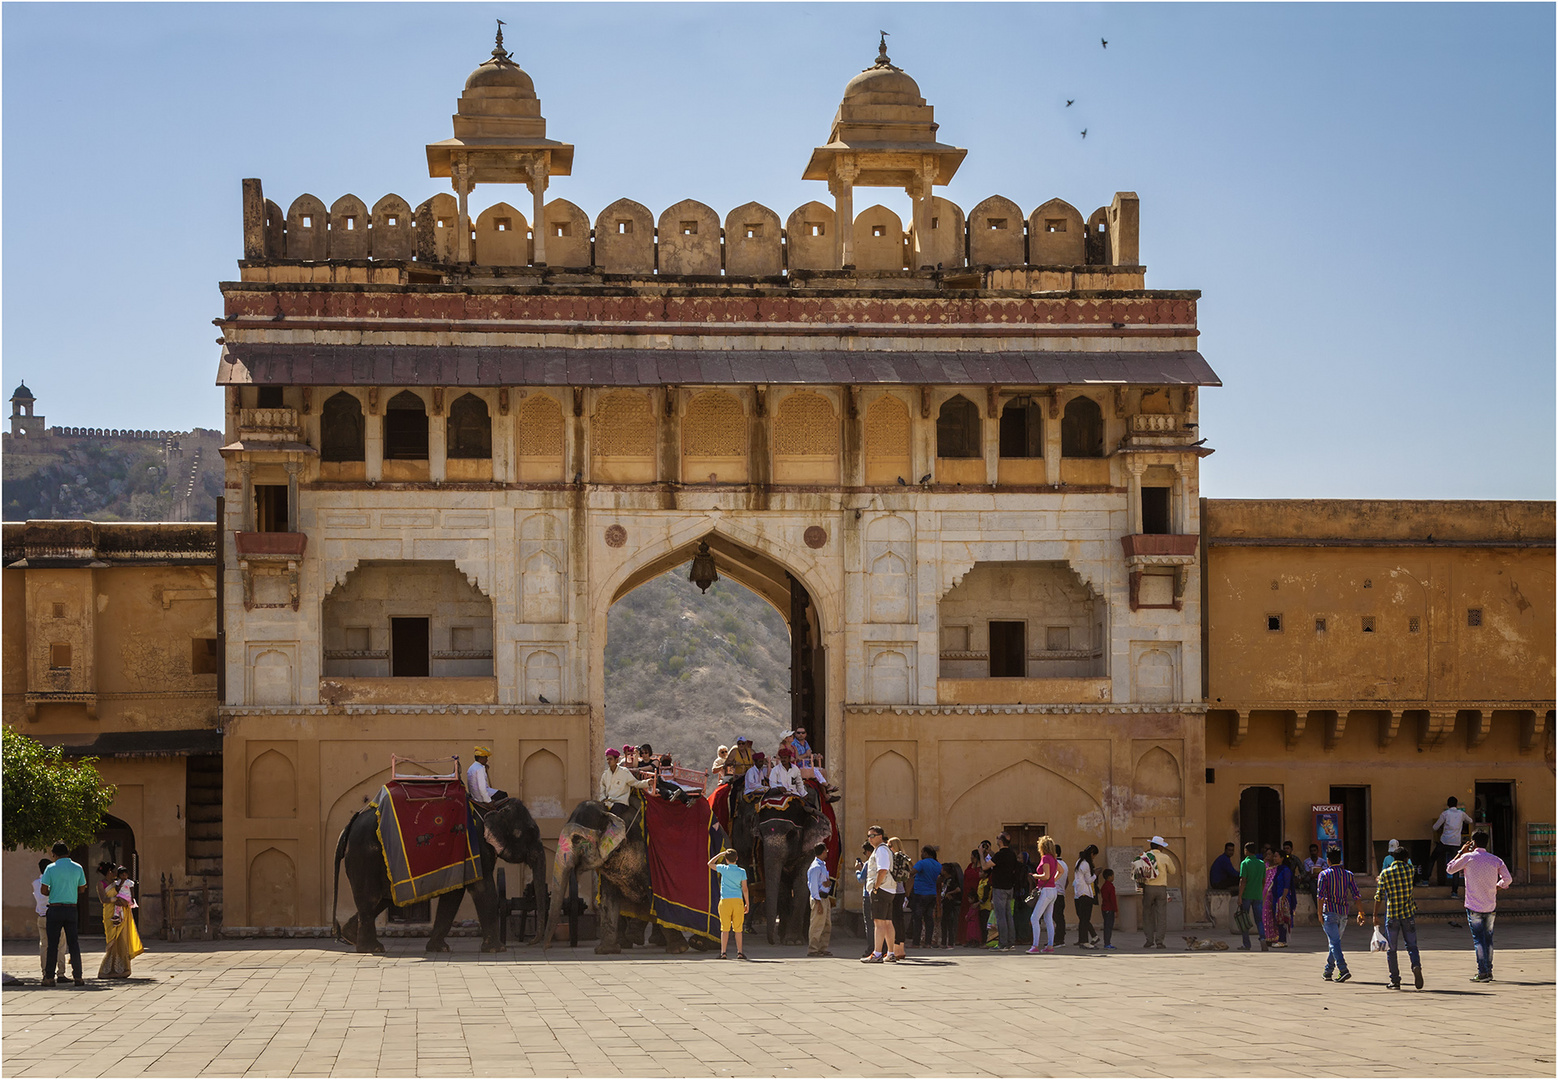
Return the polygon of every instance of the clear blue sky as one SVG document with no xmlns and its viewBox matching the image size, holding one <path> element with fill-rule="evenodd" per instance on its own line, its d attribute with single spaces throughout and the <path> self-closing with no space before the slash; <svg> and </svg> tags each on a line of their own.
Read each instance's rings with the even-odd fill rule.
<svg viewBox="0 0 1558 1080">
<path fill-rule="evenodd" d="M 935 108 L 943 139 L 970 151 L 947 195 L 966 209 L 996 192 L 1029 209 L 1056 195 L 1088 214 L 1123 189 L 1141 195 L 1141 249 L 1149 287 L 1201 289 L 1201 348 L 1227 386 L 1203 392 L 1203 431 L 1218 452 L 1204 462 L 1203 493 L 1216 497 L 1553 497 L 1555 478 L 1555 8 L 1551 5 L 1076 5 L 30 4 L 3 6 L 3 373 L 7 393 L 24 376 L 52 423 L 128 427 L 220 426 L 213 318 L 241 251 L 240 178 L 254 176 L 283 208 L 305 190 L 329 202 L 350 191 L 370 203 L 393 190 L 415 204 L 447 186 L 427 178 L 423 145 L 445 137 L 464 76 L 489 54 L 494 17 L 507 20 L 507 45 L 535 80 L 552 137 L 577 144 L 574 173 L 551 187 L 593 215 L 622 195 L 659 210 L 689 196 L 724 212 L 753 198 L 784 215 L 826 187 L 798 179 L 812 147 L 824 141 L 845 82 L 874 59 L 877 29 Z M 478 189 L 476 207 L 505 196 L 528 210 L 523 191 Z"/>
</svg>

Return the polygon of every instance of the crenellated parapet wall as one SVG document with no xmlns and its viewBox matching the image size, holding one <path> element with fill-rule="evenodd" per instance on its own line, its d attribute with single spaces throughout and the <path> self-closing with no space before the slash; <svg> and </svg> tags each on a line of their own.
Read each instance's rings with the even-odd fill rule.
<svg viewBox="0 0 1558 1080">
<path fill-rule="evenodd" d="M 470 225 L 471 264 L 480 267 L 545 266 L 616 274 L 700 277 L 781 277 L 792 271 L 839 270 L 837 214 L 833 208 L 813 200 L 784 217 L 755 201 L 735 208 L 722 219 L 714 209 L 696 200 L 683 200 L 656 215 L 634 200 L 620 199 L 601 210 L 594 220 L 569 200 L 556 199 L 543 205 L 546 263 L 533 261 L 535 223 L 510 204 L 501 201 L 473 215 Z M 895 211 L 877 203 L 853 217 L 853 269 L 862 272 L 911 271 L 915 251 L 928 251 L 936 269 L 1051 267 L 1139 267 L 1139 203 L 1135 193 L 1123 192 L 1087 217 L 1061 198 L 1050 199 L 1026 214 L 1013 200 L 994 194 L 966 212 L 949 200 L 934 196 L 927 218 L 932 235 L 922 246 Z M 259 180 L 244 180 L 244 256 L 246 261 L 331 262 L 356 261 L 413 262 L 446 267 L 457 263 L 458 204 L 452 195 L 438 194 L 414 207 L 397 194 L 385 195 L 370 208 L 356 195 L 343 195 L 328 207 L 311 193 L 298 196 L 286 211 L 263 195 Z"/>
</svg>

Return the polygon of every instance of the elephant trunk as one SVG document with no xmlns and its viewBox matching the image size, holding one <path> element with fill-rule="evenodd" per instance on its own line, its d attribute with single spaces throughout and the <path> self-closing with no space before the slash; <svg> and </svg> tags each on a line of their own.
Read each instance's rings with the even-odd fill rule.
<svg viewBox="0 0 1558 1080">
<path fill-rule="evenodd" d="M 760 840 L 763 859 L 765 900 L 765 934 L 769 944 L 774 944 L 780 909 L 780 895 L 783 890 L 784 869 L 788 859 L 789 833 L 776 829 L 764 831 Z"/>
<path fill-rule="evenodd" d="M 544 952 L 552 941 L 561 916 L 563 898 L 567 890 L 567 886 L 577 872 L 577 857 L 569 834 L 560 837 L 558 850 L 553 862 L 553 871 L 550 886 L 550 902 L 545 926 L 541 932 L 540 942 Z M 546 880 L 543 874 L 537 881 Z"/>
</svg>

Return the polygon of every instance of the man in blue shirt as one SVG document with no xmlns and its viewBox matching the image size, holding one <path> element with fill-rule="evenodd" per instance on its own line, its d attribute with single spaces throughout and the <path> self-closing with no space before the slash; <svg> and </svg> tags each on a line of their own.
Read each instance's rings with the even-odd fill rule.
<svg viewBox="0 0 1558 1080">
<path fill-rule="evenodd" d="M 71 961 L 74 985 L 84 985 L 79 937 L 79 903 L 86 891 L 87 879 L 81 866 L 69 858 L 69 849 L 64 843 L 56 843 L 51 850 L 56 860 L 43 871 L 40 890 L 47 899 L 46 930 L 48 941 L 48 954 L 45 960 L 43 986 L 56 985 L 54 974 L 59 958 L 59 933 L 63 929 Z"/>
<path fill-rule="evenodd" d="M 909 938 L 919 947 L 930 947 L 934 942 L 934 913 L 938 880 L 941 873 L 941 865 L 937 857 L 938 849 L 934 846 L 922 846 L 922 858 L 914 864 L 910 903 L 910 915 Z"/>
<path fill-rule="evenodd" d="M 807 956 L 830 957 L 834 955 L 828 948 L 831 936 L 831 906 L 829 898 L 832 890 L 832 883 L 825 861 L 827 847 L 825 843 L 817 843 L 812 850 L 813 859 L 807 870 L 807 884 L 810 902 L 809 944 Z"/>
</svg>

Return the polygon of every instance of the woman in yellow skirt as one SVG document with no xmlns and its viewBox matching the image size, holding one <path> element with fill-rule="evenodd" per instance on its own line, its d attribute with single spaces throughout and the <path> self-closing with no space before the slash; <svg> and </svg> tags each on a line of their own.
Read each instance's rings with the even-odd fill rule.
<svg viewBox="0 0 1558 1080">
<path fill-rule="evenodd" d="M 106 952 L 98 973 L 99 978 L 126 978 L 130 977 L 132 960 L 144 951 L 132 911 L 138 906 L 133 899 L 134 882 L 130 879 L 126 868 L 118 866 L 113 869 L 113 879 L 104 892 L 104 921 Z"/>
</svg>

